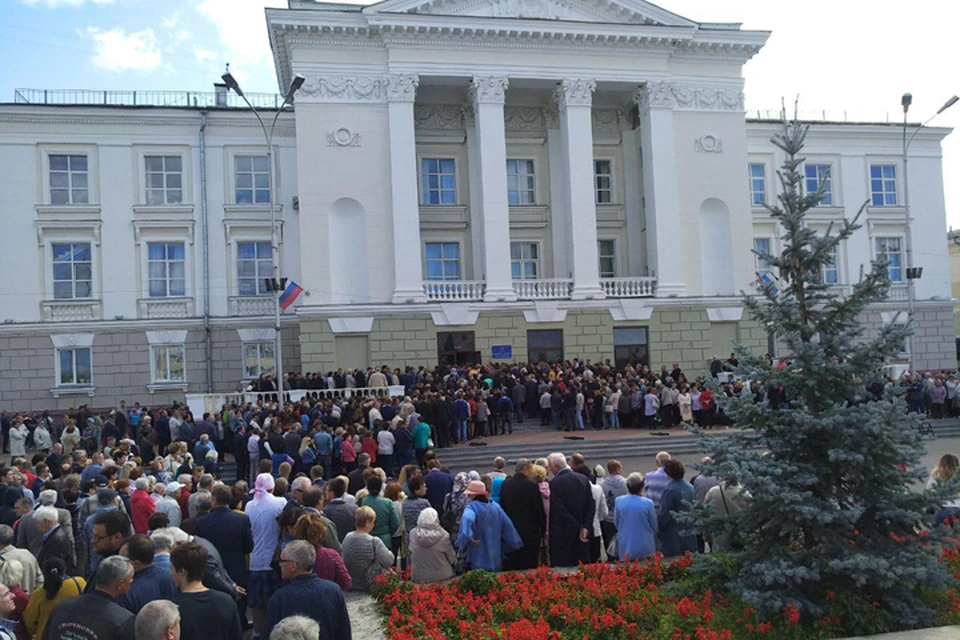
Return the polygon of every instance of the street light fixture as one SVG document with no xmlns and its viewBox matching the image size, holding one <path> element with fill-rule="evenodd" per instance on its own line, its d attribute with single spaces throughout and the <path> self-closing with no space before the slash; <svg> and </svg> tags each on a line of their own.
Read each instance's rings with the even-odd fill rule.
<svg viewBox="0 0 960 640">
<path fill-rule="evenodd" d="M 277 195 L 275 187 L 275 172 L 272 141 L 277 121 L 285 106 L 294 102 L 295 94 L 304 82 L 305 78 L 300 73 L 294 76 L 281 104 L 277 109 L 268 128 L 258 111 L 245 95 L 236 79 L 230 73 L 228 64 L 222 79 L 228 88 L 240 96 L 253 113 L 260 125 L 264 135 L 268 164 L 270 197 L 272 272 L 272 277 L 265 281 L 266 289 L 272 293 L 274 302 L 275 354 L 274 358 L 279 404 L 283 404 L 283 390 L 282 341 L 280 318 L 280 298 L 286 287 L 286 278 L 281 278 L 275 202 Z"/>
<path fill-rule="evenodd" d="M 907 134 L 908 125 L 907 118 L 909 109 L 912 103 L 912 94 L 904 93 L 901 100 L 903 110 L 902 145 L 902 155 L 905 221 L 906 265 L 905 264 L 908 296 L 908 317 L 912 322 L 915 312 L 915 296 L 914 281 L 920 279 L 923 271 L 922 267 L 914 267 L 913 262 L 911 218 L 909 199 L 909 184 L 907 168 L 909 146 L 920 130 L 936 117 L 957 103 L 960 98 L 955 95 L 948 99 L 938 111 L 915 129 L 908 139 Z M 913 343 L 913 336 L 909 336 L 908 341 L 909 368 L 912 376 L 915 372 L 915 351 Z"/>
</svg>

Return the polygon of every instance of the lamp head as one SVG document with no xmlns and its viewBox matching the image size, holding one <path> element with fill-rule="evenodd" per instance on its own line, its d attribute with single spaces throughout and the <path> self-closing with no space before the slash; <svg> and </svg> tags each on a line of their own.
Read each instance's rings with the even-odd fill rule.
<svg viewBox="0 0 960 640">
<path fill-rule="evenodd" d="M 903 112 L 907 113 L 912 103 L 912 93 L 904 93 L 901 100 L 901 104 L 903 108 Z"/>
<path fill-rule="evenodd" d="M 243 93 L 236 79 L 232 75 L 229 70 L 229 65 L 228 63 L 225 73 L 221 76 L 224 83 L 228 88 L 232 90 L 239 95 L 243 97 Z"/>
<path fill-rule="evenodd" d="M 305 82 L 305 77 L 300 74 L 296 74 L 293 78 L 285 97 L 286 101 L 292 103 L 294 100 L 295 94 Z"/>
<path fill-rule="evenodd" d="M 954 95 L 944 103 L 944 105 L 936 112 L 939 114 L 945 111 L 951 107 L 959 101 L 960 101 L 960 97 Z"/>
</svg>

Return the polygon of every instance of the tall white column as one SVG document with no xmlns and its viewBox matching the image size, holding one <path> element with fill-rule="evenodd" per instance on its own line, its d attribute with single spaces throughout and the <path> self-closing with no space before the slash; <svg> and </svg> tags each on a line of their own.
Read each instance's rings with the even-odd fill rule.
<svg viewBox="0 0 960 640">
<path fill-rule="evenodd" d="M 560 82 L 555 94 L 559 113 L 565 189 L 565 206 L 569 228 L 568 242 L 573 278 L 572 299 L 577 300 L 600 298 L 604 297 L 599 280 L 594 171 L 594 155 L 592 135 L 592 97 L 596 84 L 594 80 L 571 79 Z"/>
<path fill-rule="evenodd" d="M 636 98 L 641 118 L 642 171 L 646 220 L 647 260 L 651 273 L 657 277 L 657 297 L 685 296 L 686 288 L 679 266 L 679 260 L 682 255 L 679 222 L 678 190 L 673 116 L 674 96 L 667 83 L 649 83 L 639 89 Z"/>
<path fill-rule="evenodd" d="M 398 304 L 427 301 L 424 293 L 421 254 L 422 250 L 420 233 L 414 110 L 414 101 L 419 80 L 417 75 L 387 75 L 386 82 L 388 105 L 389 141 L 391 177 L 392 219 L 395 285 L 392 302 Z"/>
<path fill-rule="evenodd" d="M 484 301 L 513 301 L 517 298 L 511 280 L 509 212 L 507 196 L 506 163 L 506 146 L 504 112 L 505 92 L 509 80 L 505 77 L 478 77 L 471 78 L 470 93 L 474 108 L 477 151 L 479 163 L 480 191 L 479 195 L 482 211 L 482 226 L 486 288 Z"/>
</svg>

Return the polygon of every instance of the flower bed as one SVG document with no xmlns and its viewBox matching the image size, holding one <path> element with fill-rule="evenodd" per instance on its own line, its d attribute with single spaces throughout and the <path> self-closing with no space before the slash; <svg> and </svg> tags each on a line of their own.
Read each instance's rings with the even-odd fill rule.
<svg viewBox="0 0 960 640">
<path fill-rule="evenodd" d="M 801 620 L 796 607 L 790 607 L 765 620 L 740 600 L 709 588 L 704 579 L 688 571 L 694 561 L 688 556 L 665 563 L 660 557 L 641 563 L 584 565 L 572 573 L 563 574 L 544 568 L 533 572 L 493 574 L 473 570 L 453 583 L 433 585 L 414 585 L 395 573 L 378 579 L 374 592 L 384 616 L 389 640 L 453 639 L 558 640 L 742 640 L 761 638 L 784 640 L 808 640 L 846 637 L 865 623 L 878 631 L 896 629 L 892 617 L 875 603 L 865 602 L 854 593 L 824 592 L 823 613 L 818 619 Z M 942 624 L 960 623 L 960 596 L 955 589 L 946 593 L 930 594 L 930 603 L 940 611 Z M 944 553 L 944 567 L 960 578 L 960 546 Z"/>
</svg>

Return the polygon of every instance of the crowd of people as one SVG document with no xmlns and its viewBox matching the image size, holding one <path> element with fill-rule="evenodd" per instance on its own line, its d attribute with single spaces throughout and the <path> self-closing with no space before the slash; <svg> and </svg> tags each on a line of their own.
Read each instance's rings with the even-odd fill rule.
<svg viewBox="0 0 960 640">
<path fill-rule="evenodd" d="M 657 455 L 653 471 L 626 474 L 617 459 L 590 466 L 580 453 L 519 460 L 510 468 L 498 457 L 491 470 L 450 473 L 439 457 L 444 446 L 511 430 L 514 422 L 533 420 L 553 429 L 611 429 L 696 422 L 708 426 L 725 422 L 712 394 L 754 393 L 774 410 L 790 402 L 781 390 L 728 379 L 715 392 L 674 365 L 672 370 L 573 361 L 560 365 L 493 365 L 482 368 L 332 373 L 321 384 L 404 386 L 404 396 L 309 396 L 299 402 L 228 405 L 197 420 L 185 405 L 147 408 L 136 404 L 96 412 L 85 406 L 61 414 L 3 414 L 3 440 L 11 465 L 0 467 L 0 639 L 236 639 L 248 629 L 258 638 L 351 638 L 351 627 L 343 592 L 369 590 L 378 576 L 392 569 L 408 570 L 414 582 L 441 582 L 471 568 L 499 571 L 606 561 L 626 561 L 736 548 L 736 538 L 702 536 L 678 516 L 698 503 L 725 519 L 745 507 L 751 497 L 733 479 L 691 474 L 665 451 Z M 918 382 L 930 407 L 957 396 L 955 376 L 901 380 L 910 396 Z M 956 457 L 944 456 L 930 480 L 948 482 L 960 468 Z M 727 361 L 714 360 L 708 375 L 721 377 L 738 363 L 733 355 Z M 938 520 L 960 516 L 960 504 L 947 503 Z M 224 462 L 231 456 L 237 475 L 225 483 Z"/>
</svg>

